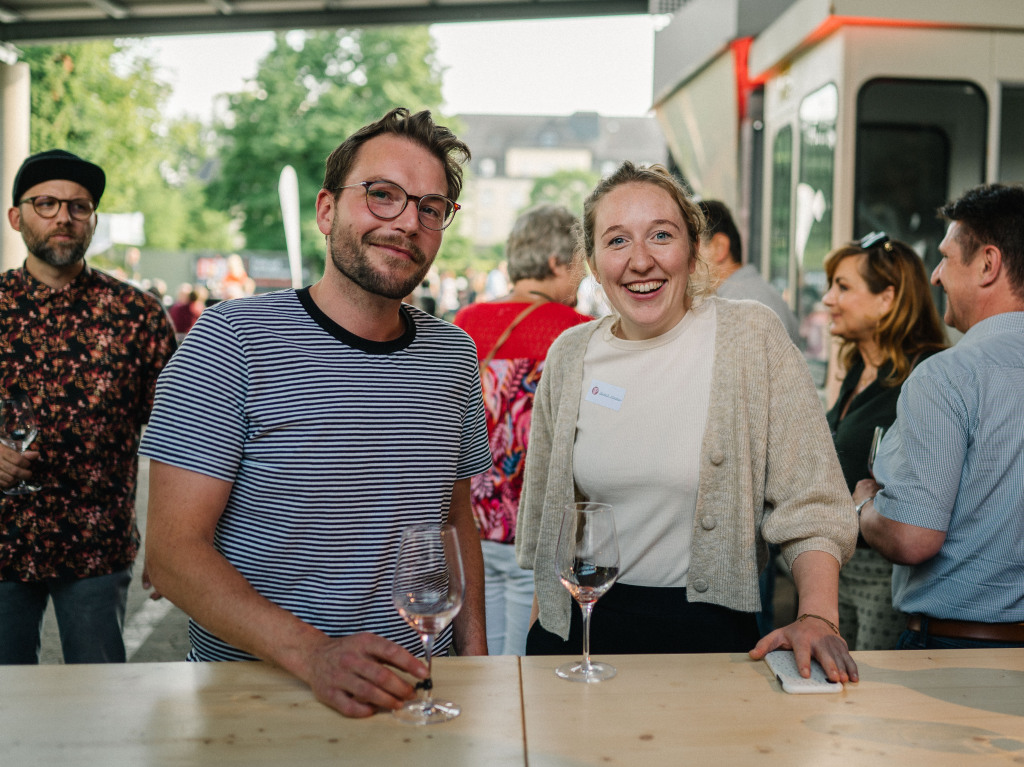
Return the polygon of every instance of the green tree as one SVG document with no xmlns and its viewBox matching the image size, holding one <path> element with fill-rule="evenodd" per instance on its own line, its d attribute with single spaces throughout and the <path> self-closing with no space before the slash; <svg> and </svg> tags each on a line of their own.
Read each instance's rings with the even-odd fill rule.
<svg viewBox="0 0 1024 767">
<path fill-rule="evenodd" d="M 147 221 L 147 232 L 153 247 L 165 250 L 204 250 L 225 251 L 236 250 L 241 246 L 240 238 L 233 233 L 233 221 L 228 213 L 212 209 L 206 202 L 206 179 L 216 164 L 217 135 L 212 129 L 192 119 L 174 120 L 165 126 L 165 155 L 160 164 L 160 174 L 165 183 L 154 196 L 154 203 L 165 205 L 165 210 Z"/>
<path fill-rule="evenodd" d="M 584 200 L 600 180 L 600 173 L 588 170 L 560 170 L 549 176 L 536 179 L 530 194 L 529 206 L 545 203 L 565 206 L 577 216 L 582 215 Z"/>
<path fill-rule="evenodd" d="M 171 251 L 187 247 L 218 247 L 229 241 L 229 217 L 207 211 L 201 183 L 180 173 L 188 166 L 184 159 L 201 148 L 200 125 L 186 121 L 167 125 L 161 112 L 169 88 L 157 78 L 155 62 L 138 52 L 137 41 L 126 40 L 25 47 L 23 60 L 29 64 L 31 76 L 30 150 L 34 152 L 52 148 L 65 148 L 102 166 L 109 181 L 101 203 L 100 212 L 143 212 L 148 246 Z"/>
<path fill-rule="evenodd" d="M 449 269 L 459 274 L 463 274 L 469 269 L 479 267 L 480 258 L 471 239 L 454 231 L 454 226 L 445 232 L 440 249 L 435 262 L 439 270 Z"/>
<path fill-rule="evenodd" d="M 51 148 L 64 148 L 90 159 L 103 167 L 109 179 L 101 210 L 112 212 L 138 211 L 137 197 L 145 186 L 160 180 L 157 170 L 158 156 L 152 149 L 153 133 L 161 118 L 159 111 L 165 89 L 156 79 L 152 61 L 127 55 L 125 44 L 106 41 L 26 47 L 24 58 L 31 70 L 31 104 L 30 145 L 33 152 Z"/>
<path fill-rule="evenodd" d="M 426 27 L 371 28 L 278 33 L 274 49 L 263 59 L 249 89 L 229 97 L 229 117 L 221 132 L 224 143 L 219 178 L 210 187 L 210 201 L 219 209 L 241 217 L 247 248 L 285 250 L 285 242 L 278 191 L 279 174 L 286 164 L 294 167 L 298 178 L 304 258 L 315 274 L 323 267 L 323 239 L 314 221 L 315 200 L 323 180 L 325 159 L 346 136 L 397 106 L 436 110 L 441 102 L 441 69 L 435 58 L 435 45 Z"/>
</svg>

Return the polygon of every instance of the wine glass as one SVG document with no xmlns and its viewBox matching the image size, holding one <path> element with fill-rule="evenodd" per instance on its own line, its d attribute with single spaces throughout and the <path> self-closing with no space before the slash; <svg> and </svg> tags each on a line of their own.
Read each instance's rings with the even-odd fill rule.
<svg viewBox="0 0 1024 767">
<path fill-rule="evenodd" d="M 593 608 L 598 599 L 611 588 L 619 573 L 619 555 L 612 506 L 600 503 L 585 502 L 573 504 L 564 510 L 557 544 L 556 569 L 560 580 L 580 606 L 583 619 L 583 661 L 562 664 L 555 671 L 559 677 L 573 681 L 593 683 L 612 678 L 618 671 L 609 664 L 592 662 L 590 656 L 590 619 Z"/>
<path fill-rule="evenodd" d="M 21 453 L 25 452 L 39 433 L 30 398 L 22 395 L 4 399 L 0 411 L 0 443 Z M 3 490 L 5 495 L 20 495 L 39 491 L 41 487 L 22 480 L 18 485 Z"/>
<path fill-rule="evenodd" d="M 420 524 L 403 530 L 392 588 L 393 601 L 399 613 L 419 635 L 424 647 L 425 661 L 428 667 L 428 678 L 417 683 L 418 697 L 392 713 L 399 719 L 412 724 L 431 724 L 447 721 L 458 716 L 461 710 L 456 703 L 432 698 L 431 656 L 434 640 L 456 616 L 462 605 L 465 587 L 465 581 L 456 529 L 450 524 Z"/>
<path fill-rule="evenodd" d="M 876 426 L 873 435 L 868 457 L 868 470 L 871 477 L 874 478 L 873 468 L 876 455 L 883 437 L 887 429 L 882 426 Z"/>
</svg>

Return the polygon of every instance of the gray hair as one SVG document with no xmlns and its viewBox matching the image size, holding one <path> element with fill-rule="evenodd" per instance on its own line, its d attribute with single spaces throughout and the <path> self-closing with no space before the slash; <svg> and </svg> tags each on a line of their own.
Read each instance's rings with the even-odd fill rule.
<svg viewBox="0 0 1024 767">
<path fill-rule="evenodd" d="M 548 262 L 550 256 L 554 255 L 557 263 L 568 266 L 575 261 L 573 228 L 578 219 L 565 207 L 547 204 L 542 204 L 529 209 L 518 217 L 508 238 L 506 249 L 509 279 L 514 283 L 523 279 L 543 280 L 553 275 Z"/>
</svg>

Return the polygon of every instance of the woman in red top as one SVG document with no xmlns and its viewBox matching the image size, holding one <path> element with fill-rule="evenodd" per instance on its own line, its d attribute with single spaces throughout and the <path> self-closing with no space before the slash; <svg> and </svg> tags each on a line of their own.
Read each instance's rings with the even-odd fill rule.
<svg viewBox="0 0 1024 767">
<path fill-rule="evenodd" d="M 533 595 L 533 572 L 517 567 L 514 551 L 515 530 L 534 395 L 549 346 L 563 330 L 591 319 L 572 309 L 584 270 L 582 257 L 574 252 L 572 229 L 577 220 L 566 208 L 546 205 L 531 208 L 516 220 L 506 247 L 509 278 L 514 283 L 510 295 L 492 302 L 473 304 L 461 310 L 453 320 L 473 338 L 477 346 L 493 463 L 491 470 L 472 478 L 472 504 L 484 554 L 488 653 L 524 655 Z"/>
</svg>

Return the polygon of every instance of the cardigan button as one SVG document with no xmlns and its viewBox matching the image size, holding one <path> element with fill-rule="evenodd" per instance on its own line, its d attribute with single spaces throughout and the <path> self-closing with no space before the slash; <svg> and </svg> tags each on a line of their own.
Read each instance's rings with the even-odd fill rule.
<svg viewBox="0 0 1024 767">
<path fill-rule="evenodd" d="M 714 450 L 711 454 L 709 459 L 712 464 L 717 466 L 723 463 L 725 457 L 723 453 L 719 450 Z"/>
<path fill-rule="evenodd" d="M 698 578 L 699 579 L 694 580 L 692 585 L 695 591 L 702 593 L 708 591 L 709 585 L 706 580 Z"/>
<path fill-rule="evenodd" d="M 701 518 L 701 525 L 704 530 L 709 531 L 714 529 L 717 524 L 716 519 L 712 516 L 708 515 Z"/>
</svg>

